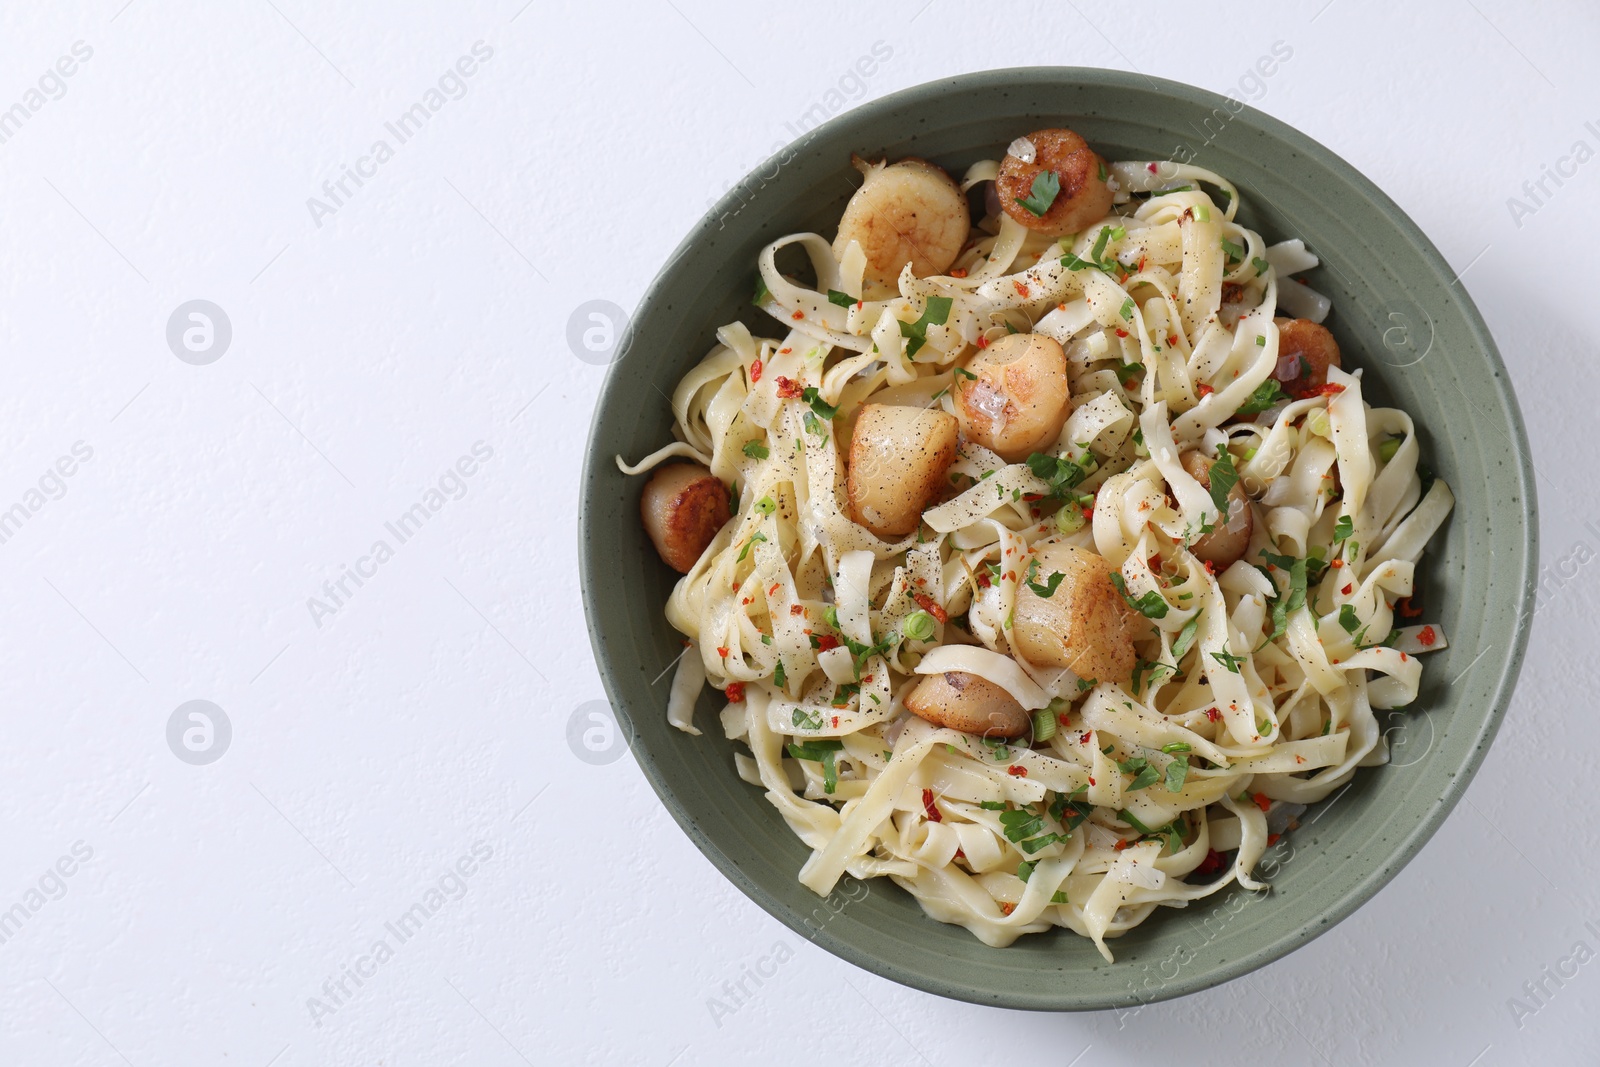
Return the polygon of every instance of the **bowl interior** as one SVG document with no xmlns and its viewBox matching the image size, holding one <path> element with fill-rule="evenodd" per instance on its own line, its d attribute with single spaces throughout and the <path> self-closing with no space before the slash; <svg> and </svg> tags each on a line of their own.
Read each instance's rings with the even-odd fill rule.
<svg viewBox="0 0 1600 1067">
<path fill-rule="evenodd" d="M 1323 932 L 1376 892 L 1425 842 L 1458 798 L 1492 738 L 1520 663 L 1534 580 L 1535 509 L 1526 438 L 1501 361 L 1474 307 L 1435 248 L 1387 197 L 1326 148 L 1271 118 L 1201 89 L 1117 72 L 1068 68 L 1030 68 L 965 76 L 914 88 L 861 107 L 826 124 L 746 178 L 683 242 L 633 317 L 624 354 L 609 372 L 590 433 L 580 518 L 584 594 L 593 646 L 613 707 L 632 724 L 635 758 L 671 812 L 711 861 L 756 902 L 804 937 L 877 974 L 941 995 L 1016 1008 L 1066 1010 L 1106 1008 L 1188 994 L 1263 965 Z M 779 235 L 808 229 L 830 237 L 857 180 L 848 156 L 923 156 L 959 174 L 973 160 L 998 157 L 1012 138 L 1038 127 L 1073 127 L 1109 159 L 1174 159 L 1210 168 L 1239 186 L 1242 220 L 1270 241 L 1299 236 L 1324 262 L 1305 279 L 1334 301 L 1329 323 L 1349 366 L 1363 368 L 1371 402 L 1397 404 L 1415 418 L 1426 464 L 1450 483 L 1457 509 L 1418 569 L 1426 620 L 1442 625 L 1451 647 L 1427 657 L 1420 699 L 1407 711 L 1381 714 L 1395 755 L 1390 766 L 1359 771 L 1352 785 L 1310 810 L 1261 866 L 1274 891 L 1259 897 L 1234 888 L 1182 911 L 1163 909 L 1112 945 L 1118 962 L 1107 965 L 1090 942 L 1066 931 L 1026 936 L 1005 950 L 988 949 L 963 929 L 927 919 L 911 897 L 886 880 L 846 884 L 824 901 L 795 881 L 807 852 L 757 790 L 738 779 L 716 718 L 721 695 L 708 689 L 695 716 L 705 736 L 684 736 L 664 720 L 671 664 L 683 647 L 661 612 L 676 576 L 658 560 L 637 519 L 641 480 L 621 476 L 611 457 L 641 457 L 671 438 L 667 397 L 680 376 L 710 349 L 717 326 L 741 318 L 760 335 L 783 331 L 750 305 L 758 250 Z"/>
</svg>

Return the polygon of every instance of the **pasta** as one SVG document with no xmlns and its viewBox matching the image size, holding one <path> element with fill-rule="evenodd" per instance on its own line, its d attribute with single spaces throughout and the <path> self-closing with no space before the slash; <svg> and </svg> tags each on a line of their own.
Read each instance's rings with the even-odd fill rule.
<svg viewBox="0 0 1600 1067">
<path fill-rule="evenodd" d="M 781 237 L 760 252 L 757 305 L 782 327 L 771 339 L 732 322 L 672 395 L 676 440 L 624 472 L 653 472 L 644 518 L 665 559 L 682 561 L 666 617 L 691 642 L 672 687 L 668 721 L 694 734 L 694 703 L 707 682 L 727 696 L 720 728 L 750 750 L 736 766 L 811 851 L 798 879 L 823 896 L 845 875 L 892 878 L 936 920 L 962 925 L 991 947 L 1060 925 L 1090 939 L 1109 961 L 1108 942 L 1165 906 L 1178 908 L 1234 883 L 1257 890 L 1256 862 L 1303 809 L 1388 757 L 1373 711 L 1407 705 L 1418 693 L 1420 652 L 1446 647 L 1440 627 L 1405 624 L 1419 556 L 1454 504 L 1448 486 L 1422 470 L 1412 421 L 1400 410 L 1372 407 L 1321 322 L 1329 301 L 1286 276 L 1318 262 L 1297 240 L 1272 245 L 1236 220 L 1240 193 L 1223 175 L 1171 162 L 1106 162 L 1070 130 L 1044 130 L 1013 141 L 1002 160 L 976 162 L 959 183 L 923 160 L 871 164 L 834 241 L 808 232 Z"/>
</svg>

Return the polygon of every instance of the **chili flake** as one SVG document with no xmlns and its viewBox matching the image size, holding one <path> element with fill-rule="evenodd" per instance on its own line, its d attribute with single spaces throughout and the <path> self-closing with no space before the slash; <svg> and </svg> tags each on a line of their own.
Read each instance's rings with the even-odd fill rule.
<svg viewBox="0 0 1600 1067">
<path fill-rule="evenodd" d="M 795 320 L 804 320 L 805 315 L 803 310 L 796 310 L 791 317 Z"/>
<path fill-rule="evenodd" d="M 817 637 L 819 651 L 827 651 L 839 647 L 840 643 L 836 636 L 830 634 Z"/>
<path fill-rule="evenodd" d="M 799 604 L 795 604 L 790 606 L 790 614 L 793 616 L 798 616 L 804 614 L 805 609 L 803 605 Z"/>
<path fill-rule="evenodd" d="M 938 622 L 943 624 L 948 622 L 948 614 L 931 596 L 925 593 L 916 593 L 913 598 L 915 602 Z"/>
<path fill-rule="evenodd" d="M 928 821 L 937 823 L 942 821 L 942 814 L 934 803 L 934 794 L 932 788 L 923 788 L 922 793 L 922 801 Z"/>
<path fill-rule="evenodd" d="M 725 695 L 730 703 L 737 703 L 742 702 L 745 698 L 745 687 L 742 683 L 736 682 L 729 682 L 725 690 Z"/>
<path fill-rule="evenodd" d="M 752 383 L 759 382 L 761 378 L 763 369 L 763 363 L 760 359 L 756 359 L 751 365 L 749 378 Z"/>
<path fill-rule="evenodd" d="M 1435 630 L 1431 625 L 1426 625 L 1417 635 L 1418 642 L 1425 647 L 1430 647 L 1435 644 L 1437 637 Z"/>
<path fill-rule="evenodd" d="M 1027 777 L 1028 772 L 1026 767 L 1019 765 L 1012 765 L 1007 768 L 1008 774 L 1018 777 Z"/>
<path fill-rule="evenodd" d="M 1251 795 L 1253 801 L 1262 812 L 1267 812 L 1270 808 L 1271 804 L 1271 800 L 1262 793 L 1258 792 Z"/>
<path fill-rule="evenodd" d="M 777 394 L 781 399 L 800 398 L 804 389 L 798 381 L 780 375 L 776 380 L 777 386 Z"/>
</svg>

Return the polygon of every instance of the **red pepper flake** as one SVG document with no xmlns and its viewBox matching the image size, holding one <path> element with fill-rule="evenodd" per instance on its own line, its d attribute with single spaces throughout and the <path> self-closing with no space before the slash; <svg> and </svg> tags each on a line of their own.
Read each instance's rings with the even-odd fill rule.
<svg viewBox="0 0 1600 1067">
<path fill-rule="evenodd" d="M 1218 873 L 1227 866 L 1227 861 L 1223 854 L 1214 849 L 1209 849 L 1206 857 L 1199 866 L 1195 869 L 1194 874 L 1202 877 L 1206 877 Z"/>
<path fill-rule="evenodd" d="M 1326 383 L 1317 392 L 1317 394 L 1330 397 L 1335 396 L 1343 392 L 1346 388 L 1342 384 L 1334 383 Z"/>
<path fill-rule="evenodd" d="M 1096 786 L 1096 780 L 1091 775 L 1088 779 L 1090 786 Z"/>
<path fill-rule="evenodd" d="M 1026 767 L 1019 765 L 1012 765 L 1007 767 L 1007 773 L 1013 776 L 1020 777 L 1027 777 L 1028 772 Z"/>
<path fill-rule="evenodd" d="M 913 596 L 914 601 L 937 621 L 942 624 L 948 622 L 948 614 L 931 596 L 925 593 L 918 593 Z"/>
<path fill-rule="evenodd" d="M 1016 906 L 1014 903 L 1008 902 L 1000 902 L 1000 909 L 1004 915 L 1009 916 L 1014 910 Z"/>
<path fill-rule="evenodd" d="M 799 398 L 803 392 L 803 387 L 798 381 L 780 375 L 776 380 L 777 388 L 777 395 L 781 398 Z"/>
<path fill-rule="evenodd" d="M 1008 570 L 1002 576 L 1005 581 L 1015 582 L 1017 579 L 1014 571 Z"/>
<path fill-rule="evenodd" d="M 958 848 L 954 858 L 965 861 L 968 859 L 965 855 L 964 850 Z"/>
<path fill-rule="evenodd" d="M 1297 764 L 1302 764 L 1305 762 L 1305 758 L 1297 753 L 1295 757 Z"/>
<path fill-rule="evenodd" d="M 1014 281 L 1013 285 L 1018 295 L 1025 298 L 1029 296 L 1029 289 L 1027 285 L 1019 281 Z"/>
<path fill-rule="evenodd" d="M 750 605 L 753 601 L 753 597 L 746 597 L 741 600 L 741 605 Z"/>
<path fill-rule="evenodd" d="M 986 335 L 980 335 L 977 341 L 977 346 L 979 349 L 983 349 L 987 347 L 989 343 Z"/>
<path fill-rule="evenodd" d="M 1417 635 L 1418 642 L 1425 647 L 1430 647 L 1434 645 L 1437 639 L 1437 633 L 1431 625 L 1426 625 Z"/>
<path fill-rule="evenodd" d="M 1211 385 L 1202 382 L 1197 385 L 1197 392 L 1200 397 L 1203 398 L 1213 394 L 1216 390 Z"/>
<path fill-rule="evenodd" d="M 818 643 L 818 651 L 827 651 L 839 647 L 840 643 L 837 637 L 830 634 L 817 637 Z"/>
<path fill-rule="evenodd" d="M 1067 712 L 1060 712 L 1057 716 L 1058 723 L 1062 726 L 1069 726 L 1069 716 Z"/>
<path fill-rule="evenodd" d="M 954 268 L 949 272 L 949 276 L 955 278 L 966 278 L 968 273 L 965 268 Z"/>
<path fill-rule="evenodd" d="M 726 659 L 730 654 L 730 650 L 728 647 L 718 646 L 717 651 L 720 657 Z"/>
<path fill-rule="evenodd" d="M 1344 561 L 1341 559 L 1336 559 L 1332 561 L 1330 565 L 1335 568 L 1342 568 L 1344 565 Z"/>
<path fill-rule="evenodd" d="M 797 310 L 792 314 L 792 319 L 797 320 L 803 320 L 805 317 L 803 310 Z"/>
<path fill-rule="evenodd" d="M 1204 565 L 1206 572 L 1210 575 L 1215 575 L 1216 572 L 1214 562 L 1210 560 L 1204 560 Z"/>
<path fill-rule="evenodd" d="M 1341 588 L 1341 595 L 1350 595 L 1353 589 L 1353 583 L 1347 584 Z"/>
<path fill-rule="evenodd" d="M 1079 742 L 1081 744 L 1089 744 L 1092 737 L 1092 731 L 1085 731 L 1080 735 Z"/>
<path fill-rule="evenodd" d="M 980 568 L 976 573 L 976 581 L 980 588 L 988 588 L 992 584 L 988 573 L 986 569 Z"/>
<path fill-rule="evenodd" d="M 1408 660 L 1407 654 L 1401 651 L 1400 656 L 1401 661 L 1404 662 Z"/>
<path fill-rule="evenodd" d="M 1115 845 L 1115 851 L 1121 851 L 1126 849 L 1131 846 L 1131 842 L 1122 840 L 1118 840 Z"/>
<path fill-rule="evenodd" d="M 769 597 L 775 594 L 779 589 L 782 583 L 775 583 L 768 589 L 767 594 Z"/>
<path fill-rule="evenodd" d="M 1147 163 L 1147 169 L 1150 174 L 1158 174 L 1158 167 L 1155 162 Z"/>
<path fill-rule="evenodd" d="M 1281 837 L 1281 835 L 1277 833 L 1269 833 L 1267 840 L 1268 847 L 1274 846 Z"/>
<path fill-rule="evenodd" d="M 725 690 L 725 695 L 729 702 L 734 703 L 742 702 L 745 698 L 745 688 L 744 684 L 737 682 L 729 682 Z"/>
<path fill-rule="evenodd" d="M 1412 618 L 1419 616 L 1422 612 L 1421 606 L 1414 604 L 1414 596 L 1407 596 L 1396 603 L 1395 607 L 1403 617 Z"/>
<path fill-rule="evenodd" d="M 920 586 L 924 586 L 926 583 L 926 579 L 919 577 L 914 580 L 914 584 Z"/>
<path fill-rule="evenodd" d="M 942 814 L 934 803 L 934 794 L 932 788 L 923 788 L 922 793 L 922 801 L 928 821 L 937 823 L 942 821 Z"/>
<path fill-rule="evenodd" d="M 763 363 L 759 358 L 752 363 L 749 376 L 752 383 L 759 382 L 761 378 L 763 369 Z"/>
<path fill-rule="evenodd" d="M 1125 338 L 1129 336 L 1128 331 L 1120 328 L 1115 330 L 1116 335 L 1120 338 Z"/>
<path fill-rule="evenodd" d="M 790 608 L 790 614 L 793 616 L 798 616 L 803 614 L 805 610 L 804 606 L 800 604 L 793 604 Z"/>
<path fill-rule="evenodd" d="M 1207 708 L 1205 713 L 1209 721 L 1215 722 L 1220 720 L 1221 716 L 1219 709 L 1214 706 L 1213 707 Z"/>
<path fill-rule="evenodd" d="M 1175 347 L 1178 343 L 1178 337 L 1175 335 L 1168 335 L 1167 342 L 1170 347 Z"/>
<path fill-rule="evenodd" d="M 779 350 L 779 354 L 788 354 L 792 352 L 792 347 L 785 347 Z"/>
<path fill-rule="evenodd" d="M 833 728 L 837 729 L 839 724 L 839 716 L 831 716 L 831 724 Z"/>
<path fill-rule="evenodd" d="M 1271 804 L 1271 800 L 1262 793 L 1258 792 L 1251 795 L 1251 798 L 1257 806 L 1263 812 L 1267 812 L 1270 808 Z"/>
</svg>

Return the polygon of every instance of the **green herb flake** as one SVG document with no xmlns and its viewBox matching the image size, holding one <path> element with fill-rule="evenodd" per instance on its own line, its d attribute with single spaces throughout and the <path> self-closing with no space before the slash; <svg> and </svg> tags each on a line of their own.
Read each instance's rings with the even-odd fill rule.
<svg viewBox="0 0 1600 1067">
<path fill-rule="evenodd" d="M 1136 599 L 1129 594 L 1121 572 L 1112 571 L 1109 578 L 1127 604 L 1146 618 L 1157 619 L 1164 618 L 1170 608 L 1160 593 L 1153 590 L 1145 593 Z"/>
<path fill-rule="evenodd" d="M 1267 410 L 1288 397 L 1284 394 L 1280 384 L 1275 378 L 1268 378 L 1258 386 L 1237 410 L 1238 415 L 1255 415 Z"/>
<path fill-rule="evenodd" d="M 1042 217 L 1051 207 L 1060 191 L 1060 180 L 1054 171 L 1044 170 L 1037 174 L 1033 180 L 1028 197 L 1017 199 L 1018 204 L 1037 217 Z"/>
<path fill-rule="evenodd" d="M 827 294 L 829 302 L 835 305 L 847 308 L 852 307 L 859 302 L 857 298 L 853 297 L 846 293 L 836 290 L 830 289 Z"/>
<path fill-rule="evenodd" d="M 1339 624 L 1347 633 L 1354 634 L 1360 626 L 1360 620 L 1353 606 L 1349 604 L 1341 605 L 1339 616 Z"/>
<path fill-rule="evenodd" d="M 767 459 L 770 453 L 768 447 L 757 441 L 748 441 L 742 447 L 743 454 L 749 457 L 761 460 Z"/>
<path fill-rule="evenodd" d="M 903 337 L 909 340 L 906 351 L 907 356 L 915 356 L 917 352 L 926 342 L 926 331 L 929 326 L 946 324 L 953 302 L 952 298 L 941 296 L 931 296 L 927 298 L 924 312 L 916 323 L 899 322 L 899 328 Z"/>
</svg>

